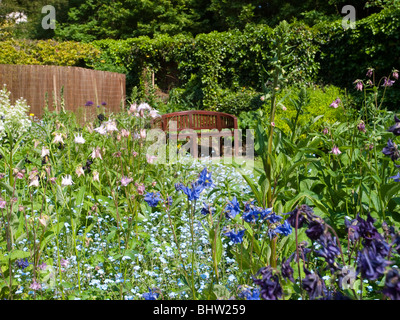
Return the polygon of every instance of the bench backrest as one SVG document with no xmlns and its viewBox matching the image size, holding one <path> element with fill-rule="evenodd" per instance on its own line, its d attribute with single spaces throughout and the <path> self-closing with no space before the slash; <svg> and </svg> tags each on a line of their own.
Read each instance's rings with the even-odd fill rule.
<svg viewBox="0 0 400 320">
<path fill-rule="evenodd" d="M 201 130 L 216 129 L 220 131 L 223 129 L 237 129 L 237 118 L 230 114 L 219 112 L 196 110 L 191 110 L 187 111 L 183 111 L 165 114 L 157 118 L 152 121 L 152 128 L 159 128 L 165 131 L 169 131 L 169 121 L 177 121 L 177 130 L 179 131 L 185 129 Z"/>
</svg>

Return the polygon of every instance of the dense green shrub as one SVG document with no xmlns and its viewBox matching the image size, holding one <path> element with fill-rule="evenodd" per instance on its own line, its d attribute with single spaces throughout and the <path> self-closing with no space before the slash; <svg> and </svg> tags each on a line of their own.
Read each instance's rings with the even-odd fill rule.
<svg viewBox="0 0 400 320">
<path fill-rule="evenodd" d="M 99 59 L 100 55 L 100 51 L 92 45 L 74 42 L 61 42 L 61 43 L 51 40 L 42 41 L 20 40 L 7 40 L 0 43 L 0 64 L 7 64 L 40 65 L 78 66 L 81 67 L 92 67 L 96 59 Z"/>
<path fill-rule="evenodd" d="M 317 131 L 338 121 L 346 121 L 345 112 L 350 116 L 353 110 L 343 109 L 343 103 L 339 104 L 338 108 L 333 108 L 329 106 L 335 99 L 340 98 L 344 103 L 347 98 L 344 91 L 337 87 L 331 85 L 323 87 L 315 85 L 306 88 L 307 99 L 303 106 L 297 122 L 298 126 L 305 126 L 311 123 L 312 119 L 322 115 L 310 128 Z M 290 86 L 278 94 L 277 101 L 279 101 L 275 118 L 275 126 L 279 128 L 287 134 L 291 131 L 286 119 L 293 121 L 296 117 L 297 112 L 295 104 L 299 97 L 301 88 L 298 86 Z M 259 113 L 257 110 L 242 111 L 238 117 L 238 124 L 241 129 L 249 128 L 254 129 L 258 121 Z M 258 99 L 262 104 L 260 109 L 264 111 L 266 122 L 269 117 L 269 101 L 262 102 L 259 94 Z"/>
<path fill-rule="evenodd" d="M 368 68 L 374 68 L 379 77 L 388 76 L 394 68 L 400 69 L 400 36 L 398 31 L 400 28 L 400 8 L 394 7 L 369 16 L 361 20 L 357 20 L 355 29 L 342 29 L 341 20 L 330 23 L 322 23 L 315 26 L 315 29 L 320 31 L 319 37 L 321 42 L 321 52 L 317 59 L 321 65 L 319 76 L 324 82 L 333 84 L 337 86 L 349 88 L 354 87 L 353 82 L 357 79 L 364 79 Z M 400 90 L 398 84 L 394 84 L 391 94 L 391 99 L 385 99 L 385 105 L 390 109 L 395 109 L 400 99 Z M 360 96 L 360 100 L 364 97 Z"/>
</svg>

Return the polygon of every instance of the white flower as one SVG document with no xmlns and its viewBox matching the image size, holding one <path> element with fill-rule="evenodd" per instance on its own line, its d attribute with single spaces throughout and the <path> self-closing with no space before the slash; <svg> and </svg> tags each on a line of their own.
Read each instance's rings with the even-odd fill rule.
<svg viewBox="0 0 400 320">
<path fill-rule="evenodd" d="M 85 139 L 82 137 L 82 133 L 81 135 L 77 134 L 79 135 L 75 136 L 74 142 L 78 144 L 83 144 L 85 143 Z"/>
<path fill-rule="evenodd" d="M 61 133 L 53 133 L 55 136 L 53 140 L 53 143 L 59 143 L 64 144 L 63 138 Z"/>
<path fill-rule="evenodd" d="M 78 176 L 79 177 L 82 175 L 84 175 L 84 171 L 82 167 L 80 166 L 78 167 L 77 167 L 75 172 Z"/>
<path fill-rule="evenodd" d="M 99 177 L 99 173 L 96 171 L 94 171 L 93 174 L 93 181 L 95 181 L 100 182 Z"/>
<path fill-rule="evenodd" d="M 140 111 L 145 110 L 151 111 L 152 109 L 149 104 L 145 103 L 141 103 L 138 107 L 137 110 L 140 114 Z"/>
<path fill-rule="evenodd" d="M 94 148 L 92 153 L 91 156 L 93 159 L 98 158 L 102 159 L 101 152 L 101 151 L 99 147 L 95 147 L 97 148 Z"/>
<path fill-rule="evenodd" d="M 103 124 L 99 127 L 94 129 L 94 131 L 95 131 L 102 135 L 105 135 L 107 132 L 106 128 L 103 126 Z"/>
<path fill-rule="evenodd" d="M 72 178 L 71 175 L 68 175 L 62 178 L 62 180 L 61 185 L 64 186 L 68 186 L 73 184 Z"/>
<path fill-rule="evenodd" d="M 149 114 L 150 117 L 154 119 L 155 118 L 160 117 L 159 112 L 158 114 L 158 110 L 152 109 Z"/>
<path fill-rule="evenodd" d="M 105 127 L 105 130 L 108 132 L 118 131 L 118 129 L 117 129 L 115 121 L 110 120 L 110 121 L 104 123 Z"/>
<path fill-rule="evenodd" d="M 50 152 L 48 151 L 50 150 L 45 147 L 42 147 L 41 156 L 42 158 L 49 155 Z"/>
<path fill-rule="evenodd" d="M 33 186 L 35 187 L 39 187 L 39 181 L 37 176 L 35 176 L 31 181 L 29 185 L 29 187 Z"/>
</svg>

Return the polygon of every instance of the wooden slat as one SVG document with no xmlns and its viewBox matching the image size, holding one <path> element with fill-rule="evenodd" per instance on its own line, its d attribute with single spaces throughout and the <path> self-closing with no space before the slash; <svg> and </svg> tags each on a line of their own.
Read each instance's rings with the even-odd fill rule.
<svg viewBox="0 0 400 320">
<path fill-rule="evenodd" d="M 106 112 L 119 112 L 121 101 L 125 101 L 125 86 L 126 76 L 122 74 L 75 67 L 46 66 L 36 65 L 8 65 L 0 64 L 0 86 L 7 85 L 7 88 L 11 93 L 10 97 L 13 104 L 18 98 L 23 97 L 31 108 L 29 111 L 39 117 L 43 114 L 43 109 L 45 105 L 45 95 L 47 92 L 49 103 L 49 109 L 53 111 L 53 96 L 55 95 L 59 108 L 61 99 L 61 88 L 64 88 L 63 96 L 65 103 L 65 109 L 76 112 L 85 105 L 87 101 L 92 100 L 95 104 L 91 107 L 85 107 L 87 113 L 93 118 L 96 114 L 96 103 L 101 104 L 103 101 L 107 103 Z"/>
</svg>

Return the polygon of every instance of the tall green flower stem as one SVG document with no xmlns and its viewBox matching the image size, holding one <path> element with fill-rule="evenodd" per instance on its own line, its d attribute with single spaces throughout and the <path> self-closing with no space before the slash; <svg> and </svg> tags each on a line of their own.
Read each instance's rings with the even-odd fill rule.
<svg viewBox="0 0 400 320">
<path fill-rule="evenodd" d="M 274 204 L 274 198 L 272 192 L 272 186 L 274 179 L 272 171 L 272 163 L 271 159 L 273 150 L 273 144 L 274 124 L 276 109 L 276 94 L 280 89 L 279 87 L 282 81 L 281 77 L 284 72 L 282 65 L 282 56 L 285 52 L 287 39 L 288 25 L 286 21 L 282 21 L 277 28 L 277 32 L 275 42 L 275 56 L 272 62 L 273 68 L 273 79 L 270 110 L 270 122 L 266 161 L 264 161 L 264 168 L 268 185 L 266 203 L 264 198 L 263 206 L 265 207 L 272 208 Z M 270 263 L 271 267 L 276 268 L 277 263 L 276 250 L 277 237 L 274 237 L 271 241 L 271 252 Z"/>
</svg>

